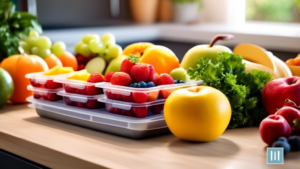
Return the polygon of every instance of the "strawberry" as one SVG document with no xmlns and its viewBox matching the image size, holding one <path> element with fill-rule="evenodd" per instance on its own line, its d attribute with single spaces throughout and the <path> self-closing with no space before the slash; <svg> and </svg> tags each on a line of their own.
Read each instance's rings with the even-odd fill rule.
<svg viewBox="0 0 300 169">
<path fill-rule="evenodd" d="M 111 80 L 111 78 L 115 72 L 108 72 L 105 76 L 104 81 L 106 82 L 110 82 Z"/>
<path fill-rule="evenodd" d="M 138 64 L 134 65 L 131 69 L 131 70 L 130 74 L 132 78 L 133 78 L 135 82 L 146 81 L 148 80 L 150 72 L 149 66 L 145 64 Z"/>
<path fill-rule="evenodd" d="M 139 59 L 136 55 L 129 55 L 129 57 L 124 60 L 123 61 L 121 65 L 120 72 L 124 72 L 130 74 L 131 69 L 135 64 L 136 63 L 140 60 Z"/>
<path fill-rule="evenodd" d="M 88 79 L 87 83 L 88 82 L 94 83 L 103 82 L 104 81 L 103 77 L 99 72 L 96 72 L 92 73 Z"/>
<path fill-rule="evenodd" d="M 117 72 L 115 73 L 114 73 L 111 79 L 111 84 L 115 85 L 128 86 L 131 84 L 132 80 L 129 74 L 128 74 L 124 72 Z"/>
<path fill-rule="evenodd" d="M 86 104 L 86 108 L 90 109 L 94 109 L 97 108 L 104 107 L 104 104 L 101 103 L 96 100 L 93 100 L 89 99 Z"/>
<path fill-rule="evenodd" d="M 66 92 L 69 93 L 76 93 L 76 89 L 72 87 L 68 84 L 63 84 L 63 86 Z"/>
<path fill-rule="evenodd" d="M 48 97 L 47 100 L 51 101 L 55 101 L 59 99 L 59 98 L 56 93 L 48 93 L 47 96 Z"/>
<path fill-rule="evenodd" d="M 158 79 L 157 84 L 157 85 L 161 85 L 174 84 L 174 80 L 173 79 L 169 74 L 165 73 L 163 73 L 163 75 L 162 73 Z"/>
<path fill-rule="evenodd" d="M 76 106 L 79 107 L 83 108 L 84 107 L 84 103 L 79 102 L 78 101 Z"/>
<path fill-rule="evenodd" d="M 105 92 L 106 96 L 108 99 L 117 100 L 121 100 L 122 95 L 117 94 L 113 94 L 110 89 L 106 89 Z"/>
<path fill-rule="evenodd" d="M 150 64 L 148 65 L 150 70 L 149 76 L 147 81 L 151 81 L 156 85 L 158 78 L 158 77 L 157 73 L 156 73 L 153 65 Z"/>
<path fill-rule="evenodd" d="M 52 89 L 54 89 L 62 87 L 62 84 L 61 83 L 57 83 L 52 80 L 47 80 L 46 85 L 45 83 L 45 88 Z"/>
<path fill-rule="evenodd" d="M 136 103 L 143 103 L 147 101 L 148 97 L 148 93 L 144 93 L 134 92 L 132 94 L 133 98 Z"/>
<path fill-rule="evenodd" d="M 142 118 L 147 116 L 148 114 L 148 108 L 146 107 L 133 107 L 132 110 L 135 115 L 139 118 Z"/>
</svg>

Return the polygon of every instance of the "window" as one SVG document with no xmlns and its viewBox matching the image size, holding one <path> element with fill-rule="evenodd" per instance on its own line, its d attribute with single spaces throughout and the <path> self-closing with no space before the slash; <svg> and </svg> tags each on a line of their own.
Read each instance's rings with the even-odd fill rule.
<svg viewBox="0 0 300 169">
<path fill-rule="evenodd" d="M 283 22 L 300 23 L 300 0 L 246 0 L 246 21 L 264 21 L 279 22 Z"/>
</svg>

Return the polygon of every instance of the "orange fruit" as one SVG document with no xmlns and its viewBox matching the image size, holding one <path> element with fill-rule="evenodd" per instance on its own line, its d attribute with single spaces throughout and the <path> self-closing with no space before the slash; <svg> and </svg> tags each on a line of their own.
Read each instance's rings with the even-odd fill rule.
<svg viewBox="0 0 300 169">
<path fill-rule="evenodd" d="M 54 54 L 50 54 L 50 55 L 44 58 L 44 60 L 47 64 L 49 68 L 50 69 L 56 66 L 58 66 L 62 67 L 62 63 Z"/>
<path fill-rule="evenodd" d="M 67 51 L 64 52 L 64 53 L 58 56 L 57 56 L 61 62 L 64 68 L 65 67 L 72 67 L 74 71 L 78 70 L 78 63 L 76 57 L 74 55 Z"/>
<path fill-rule="evenodd" d="M 296 57 L 294 60 L 295 63 L 294 66 L 300 66 L 300 57 Z"/>
<path fill-rule="evenodd" d="M 140 42 L 138 43 L 134 43 L 130 45 L 127 46 L 123 51 L 123 55 L 125 55 L 130 56 L 128 55 L 133 54 L 139 57 L 141 57 L 143 53 L 148 47 L 153 46 L 153 44 L 152 43 L 144 42 Z"/>
</svg>

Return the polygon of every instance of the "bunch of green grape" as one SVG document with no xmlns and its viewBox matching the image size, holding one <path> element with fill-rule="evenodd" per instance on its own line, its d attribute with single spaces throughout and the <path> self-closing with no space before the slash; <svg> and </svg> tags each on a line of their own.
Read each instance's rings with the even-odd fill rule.
<svg viewBox="0 0 300 169">
<path fill-rule="evenodd" d="M 57 56 L 61 55 L 66 49 L 66 46 L 64 42 L 59 41 L 55 43 L 52 46 L 52 43 L 48 36 L 40 36 L 38 32 L 34 30 L 31 30 L 28 37 L 24 37 L 22 41 L 19 42 L 20 47 L 22 48 L 24 53 L 37 55 L 43 58 L 44 58 L 51 54 L 52 53 L 56 55 Z"/>
<path fill-rule="evenodd" d="M 118 45 L 115 43 L 115 39 L 114 35 L 110 33 L 107 33 L 103 35 L 102 34 L 101 38 L 96 34 L 88 34 L 84 36 L 83 37 L 79 43 L 75 46 L 75 49 L 76 53 L 80 54 L 83 56 L 88 57 L 94 54 L 98 54 L 98 55 L 106 60 L 109 60 L 118 57 L 122 52 L 122 48 Z"/>
</svg>

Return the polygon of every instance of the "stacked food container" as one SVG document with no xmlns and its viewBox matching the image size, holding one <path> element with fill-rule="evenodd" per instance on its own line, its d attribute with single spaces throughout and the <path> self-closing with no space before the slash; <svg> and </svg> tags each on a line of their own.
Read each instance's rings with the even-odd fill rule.
<svg viewBox="0 0 300 169">
<path fill-rule="evenodd" d="M 27 88 L 27 89 L 33 91 L 33 98 L 36 99 L 50 101 L 52 102 L 57 101 L 62 99 L 62 97 L 57 94 L 58 92 L 63 90 L 62 85 L 61 83 L 54 82 L 54 78 L 58 76 L 50 76 L 44 75 L 44 72 L 40 72 L 38 73 L 34 73 L 28 74 L 27 73 L 26 78 L 30 79 L 31 86 L 30 84 Z M 59 75 L 62 76 L 64 75 Z"/>
<path fill-rule="evenodd" d="M 140 139 L 167 133 L 169 132 L 163 116 L 163 109 L 166 98 L 174 91 L 178 89 L 198 85 L 202 83 L 201 81 L 159 86 L 148 88 L 136 88 L 114 85 L 105 82 L 97 83 L 92 83 L 76 80 L 68 79 L 68 76 L 57 76 L 53 81 L 62 85 L 65 90 L 57 92 L 58 96 L 62 96 L 64 101 L 60 100 L 52 102 L 49 102 L 31 97 L 27 100 L 32 103 L 28 106 L 35 108 L 38 114 L 41 116 L 93 129 L 117 135 L 135 139 Z"/>
</svg>

